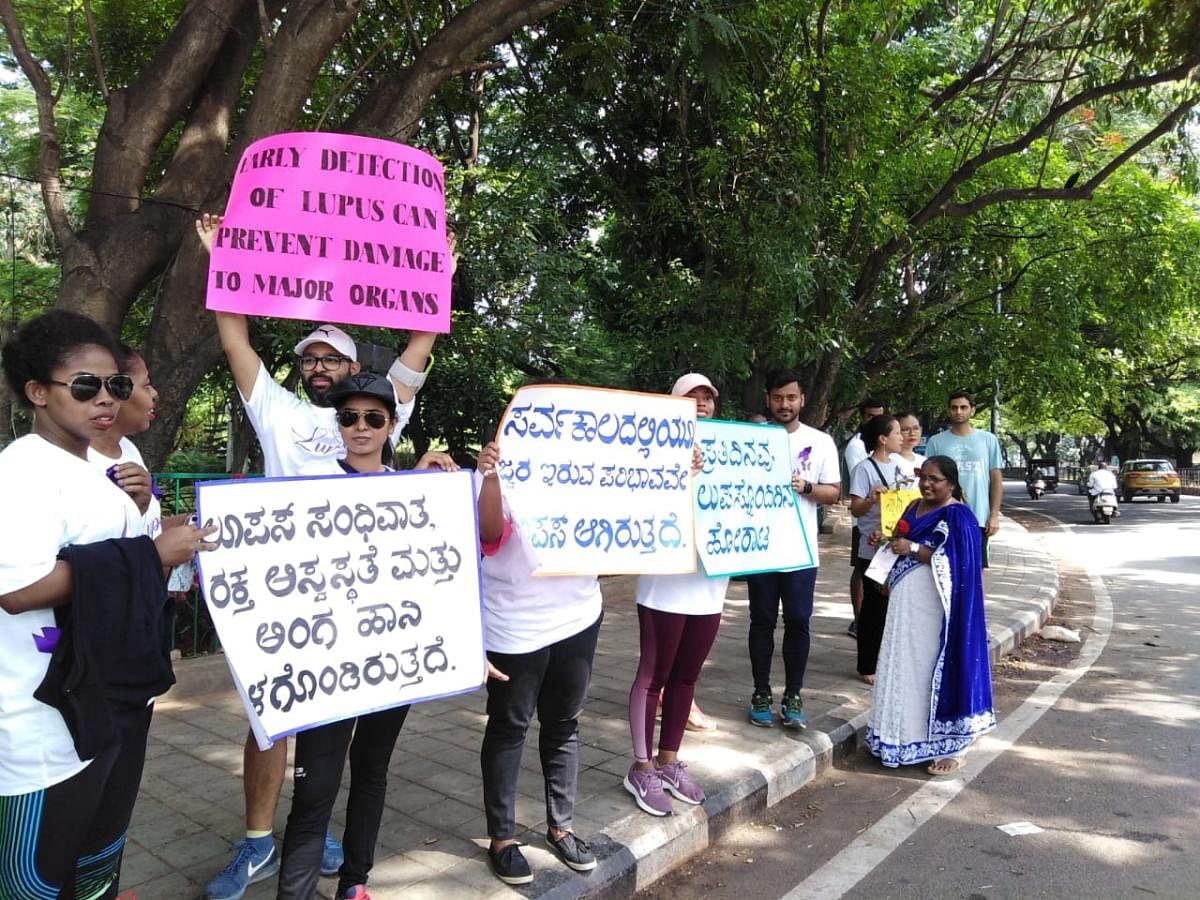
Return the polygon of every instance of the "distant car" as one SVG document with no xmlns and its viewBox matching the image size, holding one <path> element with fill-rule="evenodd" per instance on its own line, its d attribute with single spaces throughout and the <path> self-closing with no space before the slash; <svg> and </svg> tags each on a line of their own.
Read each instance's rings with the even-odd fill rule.
<svg viewBox="0 0 1200 900">
<path fill-rule="evenodd" d="M 1163 459 L 1136 459 L 1127 461 L 1121 466 L 1118 478 L 1123 502 L 1131 502 L 1134 497 L 1140 495 L 1156 497 L 1158 502 L 1163 502 L 1169 497 L 1172 503 L 1179 503 L 1181 488 L 1181 479 L 1170 461 Z"/>
</svg>

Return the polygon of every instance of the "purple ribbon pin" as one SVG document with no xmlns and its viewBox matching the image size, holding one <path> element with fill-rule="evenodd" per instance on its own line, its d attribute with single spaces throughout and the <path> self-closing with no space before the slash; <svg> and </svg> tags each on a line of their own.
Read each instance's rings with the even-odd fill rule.
<svg viewBox="0 0 1200 900">
<path fill-rule="evenodd" d="M 53 652 L 59 641 L 61 633 L 60 629 L 56 627 L 43 627 L 41 635 L 34 633 L 32 636 L 38 652 L 48 654 Z"/>
</svg>

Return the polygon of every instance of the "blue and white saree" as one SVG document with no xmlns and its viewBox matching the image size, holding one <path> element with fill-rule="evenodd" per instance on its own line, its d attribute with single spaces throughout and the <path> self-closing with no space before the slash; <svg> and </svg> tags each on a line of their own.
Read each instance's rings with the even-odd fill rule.
<svg viewBox="0 0 1200 900">
<path fill-rule="evenodd" d="M 980 557 L 980 532 L 977 520 L 966 504 L 954 503 L 917 517 L 914 502 L 901 517 L 909 523 L 908 538 L 934 549 L 929 565 L 905 557 L 896 563 L 889 577 L 890 599 L 866 734 L 867 747 L 888 767 L 919 763 L 963 753 L 978 736 L 995 728 Z"/>
</svg>

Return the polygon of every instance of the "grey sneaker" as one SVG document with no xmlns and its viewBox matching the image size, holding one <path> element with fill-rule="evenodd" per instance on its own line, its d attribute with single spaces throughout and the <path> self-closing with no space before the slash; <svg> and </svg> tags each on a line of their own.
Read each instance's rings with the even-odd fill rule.
<svg viewBox="0 0 1200 900">
<path fill-rule="evenodd" d="M 597 864 L 596 859 L 588 844 L 571 832 L 565 833 L 558 841 L 553 838 L 552 833 L 548 831 L 546 835 L 547 845 L 552 849 L 562 862 L 572 869 L 579 872 L 589 871 L 595 868 Z"/>
<path fill-rule="evenodd" d="M 665 790 L 681 801 L 694 805 L 700 805 L 705 799 L 705 793 L 695 782 L 688 773 L 686 764 L 678 760 L 658 768 L 658 774 Z"/>
<path fill-rule="evenodd" d="M 639 769 L 635 763 L 630 769 L 623 781 L 623 785 L 628 792 L 632 794 L 638 806 L 644 811 L 655 816 L 665 816 L 671 814 L 672 810 L 671 802 L 664 792 L 664 785 L 659 770 L 652 769 L 648 770 Z"/>
</svg>

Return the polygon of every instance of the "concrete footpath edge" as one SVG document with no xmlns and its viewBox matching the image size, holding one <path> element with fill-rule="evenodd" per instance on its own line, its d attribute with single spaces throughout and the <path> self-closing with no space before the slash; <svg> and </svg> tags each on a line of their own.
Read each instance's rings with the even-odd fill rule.
<svg viewBox="0 0 1200 900">
<path fill-rule="evenodd" d="M 760 815 L 767 808 L 798 791 L 843 758 L 855 752 L 862 740 L 869 710 L 851 704 L 834 710 L 811 723 L 791 750 L 780 755 L 774 764 L 708 796 L 704 804 L 648 824 L 646 815 L 636 812 L 606 829 L 597 850 L 597 867 L 586 880 L 568 879 L 538 894 L 539 900 L 569 900 L 575 898 L 630 896 L 719 840 L 726 831 Z M 989 640 L 989 656 L 992 666 L 1039 630 L 1051 613 L 1058 594 L 1060 578 L 1056 563 L 1050 581 L 1039 586 L 1029 598 L 1030 609 L 1013 611 Z"/>
</svg>

